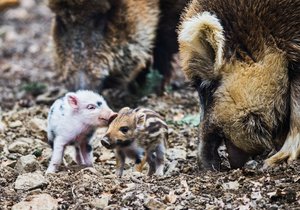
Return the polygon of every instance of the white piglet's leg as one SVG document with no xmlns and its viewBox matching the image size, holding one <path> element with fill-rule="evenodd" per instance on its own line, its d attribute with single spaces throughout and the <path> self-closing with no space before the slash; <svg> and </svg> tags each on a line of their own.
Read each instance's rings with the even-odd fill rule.
<svg viewBox="0 0 300 210">
<path fill-rule="evenodd" d="M 64 151 L 66 144 L 63 142 L 67 142 L 62 137 L 58 136 L 57 136 L 54 141 L 53 144 L 53 149 L 51 159 L 47 170 L 46 173 L 55 173 L 58 167 L 61 163 L 63 158 Z"/>
<path fill-rule="evenodd" d="M 87 166 L 92 167 L 93 165 L 93 152 L 92 145 L 89 143 L 82 143 L 80 146 L 83 159 L 84 159 L 84 165 Z"/>
<path fill-rule="evenodd" d="M 80 145 L 75 145 L 75 151 L 76 157 L 76 161 L 78 165 L 83 165 L 84 163 L 84 161 L 81 153 L 81 149 Z"/>
</svg>

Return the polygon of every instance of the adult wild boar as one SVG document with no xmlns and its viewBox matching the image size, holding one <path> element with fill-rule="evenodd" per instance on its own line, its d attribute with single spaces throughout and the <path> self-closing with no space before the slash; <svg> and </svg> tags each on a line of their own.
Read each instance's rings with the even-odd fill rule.
<svg viewBox="0 0 300 210">
<path fill-rule="evenodd" d="M 297 158 L 300 152 L 300 1 L 288 0 L 221 0 L 193 0 L 183 15 L 181 24 L 179 28 L 179 35 L 180 53 L 184 72 L 191 81 L 199 93 L 201 108 L 201 118 L 199 152 L 199 160 L 206 169 L 220 169 L 220 158 L 216 150 L 223 140 L 226 144 L 232 168 L 243 166 L 250 156 L 260 154 L 274 150 L 278 151 L 275 155 L 266 160 L 265 164 L 269 166 L 285 160 L 291 161 Z"/>
<path fill-rule="evenodd" d="M 75 90 L 85 88 L 99 90 L 104 87 L 116 85 L 124 87 L 129 83 L 137 78 L 143 72 L 151 67 L 160 71 L 166 83 L 170 76 L 172 55 L 178 50 L 176 31 L 176 27 L 179 21 L 180 13 L 184 6 L 187 0 L 140 0 L 138 1 L 132 0 L 49 0 L 48 5 L 55 14 L 53 22 L 52 34 L 54 42 L 55 68 L 59 76 L 59 81 L 65 82 L 70 90 Z"/>
</svg>

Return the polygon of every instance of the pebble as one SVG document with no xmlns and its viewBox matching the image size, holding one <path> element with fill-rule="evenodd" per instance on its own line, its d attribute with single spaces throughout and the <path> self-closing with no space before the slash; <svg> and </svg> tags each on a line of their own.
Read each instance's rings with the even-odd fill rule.
<svg viewBox="0 0 300 210">
<path fill-rule="evenodd" d="M 1 120 L 0 122 L 0 133 L 4 132 L 6 129 L 6 127 L 5 122 L 4 124 Z"/>
<path fill-rule="evenodd" d="M 22 156 L 17 162 L 15 168 L 19 173 L 20 174 L 28 173 L 29 172 L 33 172 L 40 169 L 40 166 L 34 155 L 25 155 L 27 156 Z"/>
<path fill-rule="evenodd" d="M 32 131 L 37 132 L 47 132 L 47 126 L 46 121 L 45 119 L 41 119 L 36 117 L 34 118 L 32 118 L 29 122 L 29 126 Z"/>
<path fill-rule="evenodd" d="M 166 206 L 165 204 L 161 202 L 156 199 L 152 198 L 148 198 L 147 200 L 146 198 L 145 207 L 147 207 L 149 209 L 163 210 L 167 208 L 167 204 Z"/>
<path fill-rule="evenodd" d="M 104 150 L 103 149 L 102 154 L 99 159 L 100 159 L 101 162 L 103 162 L 111 159 L 114 158 L 115 155 L 114 152 L 113 152 L 110 150 Z"/>
<path fill-rule="evenodd" d="M 101 195 L 101 197 L 100 198 L 96 198 L 91 201 L 91 206 L 95 208 L 99 208 L 102 209 L 108 206 L 109 201 L 111 197 L 110 195 Z"/>
<path fill-rule="evenodd" d="M 187 154 L 185 150 L 177 148 L 171 148 L 169 149 L 168 149 L 166 153 L 168 158 L 171 160 L 180 159 L 186 159 L 186 156 Z"/>
<path fill-rule="evenodd" d="M 253 170 L 257 168 L 258 164 L 258 162 L 254 160 L 251 160 L 247 162 L 246 161 L 245 168 L 252 169 L 253 169 Z"/>
<path fill-rule="evenodd" d="M 7 143 L 3 140 L 0 140 L 0 152 L 2 152 L 3 151 L 6 144 Z"/>
<path fill-rule="evenodd" d="M 237 181 L 233 181 L 231 182 L 223 183 L 222 186 L 224 190 L 229 190 L 227 189 L 232 190 L 237 190 L 239 187 L 239 183 Z"/>
<path fill-rule="evenodd" d="M 13 206 L 12 205 L 12 210 L 57 210 L 58 208 L 58 204 L 57 200 L 53 198 L 48 194 L 40 194 L 36 195 L 32 195 L 28 196 L 25 200 L 18 203 Z"/>
<path fill-rule="evenodd" d="M 8 151 L 11 153 L 18 153 L 23 154 L 23 155 L 27 153 L 30 148 L 30 145 L 27 143 L 22 141 L 18 141 L 18 140 L 12 143 L 8 146 Z"/>
<path fill-rule="evenodd" d="M 9 124 L 10 129 L 11 128 L 15 128 L 20 127 L 24 124 L 19 120 L 15 121 L 14 121 L 10 123 Z"/>
<path fill-rule="evenodd" d="M 173 160 L 168 166 L 168 168 L 165 174 L 165 175 L 169 175 L 173 172 L 177 170 L 178 172 L 179 169 L 177 167 L 178 161 L 177 160 Z"/>
<path fill-rule="evenodd" d="M 41 173 L 33 172 L 35 173 L 26 173 L 18 176 L 16 182 L 15 180 L 15 184 L 14 189 L 19 190 L 28 190 L 37 188 L 42 187 L 48 184 L 47 183 L 47 182 L 43 175 L 39 174 Z"/>
</svg>

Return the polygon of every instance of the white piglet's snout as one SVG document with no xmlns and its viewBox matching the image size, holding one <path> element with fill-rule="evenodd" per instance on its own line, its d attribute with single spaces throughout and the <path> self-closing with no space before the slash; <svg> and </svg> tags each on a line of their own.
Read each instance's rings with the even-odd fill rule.
<svg viewBox="0 0 300 210">
<path fill-rule="evenodd" d="M 106 107 L 106 108 L 101 109 L 98 119 L 100 122 L 100 126 L 108 126 L 113 120 L 117 115 L 117 113 L 113 112 L 110 108 Z"/>
</svg>

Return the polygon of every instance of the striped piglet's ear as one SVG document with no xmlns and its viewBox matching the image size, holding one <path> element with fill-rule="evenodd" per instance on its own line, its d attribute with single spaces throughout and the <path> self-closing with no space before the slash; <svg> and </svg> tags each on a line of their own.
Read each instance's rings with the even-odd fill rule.
<svg viewBox="0 0 300 210">
<path fill-rule="evenodd" d="M 123 107 L 118 113 L 118 114 L 122 114 L 127 113 L 132 109 L 129 107 Z"/>
<path fill-rule="evenodd" d="M 145 127 L 146 119 L 146 114 L 144 113 L 137 113 L 136 116 L 136 120 L 135 118 L 136 122 L 136 127 L 139 129 L 143 129 Z"/>
</svg>

